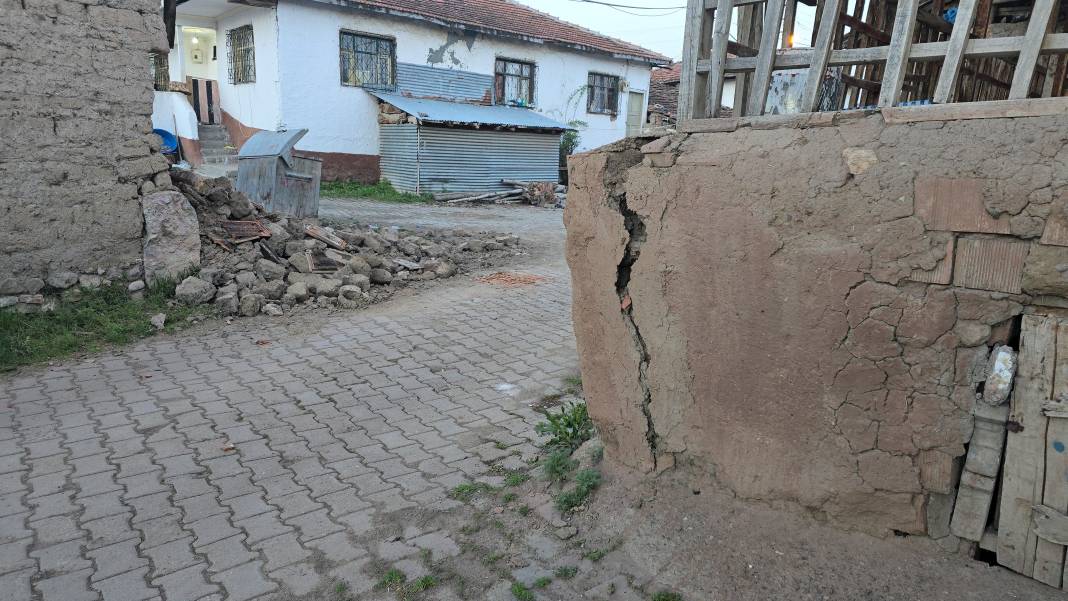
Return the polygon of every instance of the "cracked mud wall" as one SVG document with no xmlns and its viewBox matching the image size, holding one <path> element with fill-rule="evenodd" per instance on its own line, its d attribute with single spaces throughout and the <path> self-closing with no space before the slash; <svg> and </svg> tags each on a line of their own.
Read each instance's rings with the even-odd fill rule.
<svg viewBox="0 0 1068 601">
<path fill-rule="evenodd" d="M 152 85 L 149 52 L 168 49 L 158 2 L 142 0 L 69 1 L 0 0 L 0 61 L 4 65 L 0 85 L 0 226 L 0 295 L 38 292 L 53 273 L 94 273 L 100 268 L 126 267 L 140 261 L 142 222 L 138 191 L 143 181 L 168 168 L 158 150 L 159 138 L 151 135 Z"/>
<path fill-rule="evenodd" d="M 1059 269 L 1068 264 L 1068 168 L 1068 126 L 1057 116 L 888 125 L 878 114 L 837 122 L 720 121 L 726 131 L 625 142 L 571 159 L 567 256 L 574 280 L 574 319 L 588 403 L 613 458 L 648 472 L 683 464 L 718 481 L 742 497 L 795 504 L 838 524 L 881 534 L 893 530 L 943 536 L 946 500 L 955 492 L 957 471 L 971 434 L 976 367 L 992 345 L 1012 338 L 1013 318 L 1034 304 L 1067 305 L 1068 280 Z M 637 216 L 644 231 L 636 254 L 624 214 Z"/>
</svg>

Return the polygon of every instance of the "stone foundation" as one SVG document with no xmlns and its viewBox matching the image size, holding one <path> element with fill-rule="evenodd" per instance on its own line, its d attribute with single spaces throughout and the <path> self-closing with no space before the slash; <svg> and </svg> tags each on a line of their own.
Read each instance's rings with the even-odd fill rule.
<svg viewBox="0 0 1068 601">
<path fill-rule="evenodd" d="M 5 43 L 3 76 L 0 80 L 0 173 L 0 295 L 35 294 L 53 282 L 69 282 L 72 274 L 100 274 L 140 264 L 142 221 L 139 199 L 141 184 L 169 167 L 159 151 L 159 138 L 151 133 L 152 80 L 149 68 L 149 52 L 168 50 L 158 3 L 145 0 L 128 0 L 103 3 L 65 0 L 49 3 L 0 0 L 0 37 Z"/>
<path fill-rule="evenodd" d="M 1060 115 L 931 121 L 928 112 L 909 122 L 895 110 L 884 115 L 867 113 L 706 121 L 703 132 L 629 141 L 571 158 L 567 256 L 573 274 L 575 327 L 589 409 L 613 458 L 649 472 L 686 464 L 745 498 L 796 504 L 839 525 L 875 532 L 929 533 L 955 547 L 947 526 L 962 459 L 972 433 L 977 374 L 994 344 L 1007 342 L 1017 347 L 1019 314 L 1068 304 L 1068 214 L 1068 125 Z"/>
</svg>

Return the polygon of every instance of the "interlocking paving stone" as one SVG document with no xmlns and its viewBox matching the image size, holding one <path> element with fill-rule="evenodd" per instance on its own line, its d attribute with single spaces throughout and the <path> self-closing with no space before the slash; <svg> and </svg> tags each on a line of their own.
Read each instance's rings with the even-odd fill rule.
<svg viewBox="0 0 1068 601">
<path fill-rule="evenodd" d="M 546 277 L 542 283 L 524 288 L 502 288 L 463 277 L 359 311 L 314 313 L 280 320 L 239 320 L 231 324 L 214 323 L 190 333 L 152 339 L 85 358 L 0 375 L 0 431 L 0 600 L 265 601 L 280 589 L 299 595 L 340 577 L 356 595 L 373 587 L 366 567 L 382 560 L 402 561 L 424 548 L 438 558 L 454 554 L 456 545 L 443 531 L 381 546 L 374 530 L 401 509 L 446 510 L 457 505 L 446 493 L 463 482 L 499 479 L 488 465 L 509 466 L 534 452 L 532 426 L 539 418 L 525 405 L 576 368 L 559 212 L 496 207 L 450 208 L 323 200 L 322 216 L 514 232 L 531 240 L 546 255 L 514 269 Z"/>
</svg>

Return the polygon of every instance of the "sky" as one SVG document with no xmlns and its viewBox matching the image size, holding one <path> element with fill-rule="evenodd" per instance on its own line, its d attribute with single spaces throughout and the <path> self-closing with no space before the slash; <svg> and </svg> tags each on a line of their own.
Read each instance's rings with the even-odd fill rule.
<svg viewBox="0 0 1068 601">
<path fill-rule="evenodd" d="M 619 9 L 573 0 L 515 0 L 521 3 L 584 27 L 653 50 L 677 60 L 681 58 L 685 8 L 658 10 L 639 10 Z M 605 0 L 613 3 L 650 7 L 683 7 L 686 0 Z"/>
<path fill-rule="evenodd" d="M 683 41 L 686 0 L 603 0 L 610 3 L 655 8 L 659 10 L 619 9 L 577 0 L 515 0 L 521 3 L 584 27 L 658 52 L 676 60 L 680 60 Z M 802 5 L 798 7 L 799 16 L 797 30 L 800 35 L 811 34 L 812 7 Z"/>
</svg>

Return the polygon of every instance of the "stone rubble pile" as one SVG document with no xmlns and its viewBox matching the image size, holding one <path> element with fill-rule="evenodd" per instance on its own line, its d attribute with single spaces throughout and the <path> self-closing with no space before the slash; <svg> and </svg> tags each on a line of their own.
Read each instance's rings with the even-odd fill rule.
<svg viewBox="0 0 1068 601">
<path fill-rule="evenodd" d="M 145 271 L 150 281 L 156 277 L 174 277 L 181 265 L 200 264 L 197 274 L 183 278 L 176 288 L 176 300 L 191 305 L 212 303 L 221 315 L 281 315 L 299 306 L 326 305 L 345 309 L 358 308 L 389 295 L 389 291 L 407 283 L 452 277 L 464 263 L 495 254 L 502 256 L 516 252 L 520 240 L 514 235 L 476 235 L 460 230 L 424 230 L 416 232 L 395 228 L 378 228 L 349 223 L 332 227 L 319 225 L 317 220 L 293 218 L 267 212 L 234 188 L 229 178 L 205 178 L 188 171 L 172 171 L 172 181 L 194 210 L 201 242 L 195 254 L 188 244 L 171 243 L 149 253 L 147 240 L 155 229 L 163 231 L 169 229 L 146 227 Z M 174 226 L 187 227 L 188 217 L 162 220 Z M 235 221 L 243 222 L 241 231 L 233 231 Z"/>
</svg>

